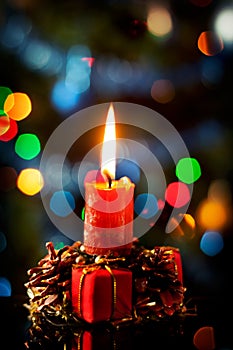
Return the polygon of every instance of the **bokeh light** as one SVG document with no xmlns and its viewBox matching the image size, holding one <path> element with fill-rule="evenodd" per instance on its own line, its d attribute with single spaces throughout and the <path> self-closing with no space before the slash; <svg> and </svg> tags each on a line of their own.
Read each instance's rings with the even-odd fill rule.
<svg viewBox="0 0 233 350">
<path fill-rule="evenodd" d="M 120 179 L 122 177 L 126 176 L 131 179 L 132 182 L 134 183 L 138 183 L 140 179 L 140 168 L 138 164 L 134 161 L 126 160 L 128 159 L 123 159 L 122 161 L 117 164 L 116 173 L 116 179 Z"/>
<path fill-rule="evenodd" d="M 158 205 L 157 198 L 152 194 L 143 193 L 138 195 L 137 196 L 135 199 L 134 209 L 137 214 L 141 217 L 145 219 L 148 219 L 153 217 L 158 211 Z"/>
<path fill-rule="evenodd" d="M 53 235 L 49 237 L 49 241 L 52 241 L 54 245 L 54 247 L 57 251 L 58 250 L 62 248 L 66 245 L 69 245 L 71 242 L 69 238 L 62 234 L 58 232 L 57 232 L 53 234 L 51 234 Z"/>
<path fill-rule="evenodd" d="M 82 209 L 81 214 L 81 218 L 84 222 L 85 218 L 85 205 Z"/>
<path fill-rule="evenodd" d="M 212 31 L 204 31 L 199 35 L 197 44 L 200 51 L 204 54 L 208 56 L 214 56 L 221 52 L 224 48 L 224 44 L 222 39 L 219 35 Z"/>
<path fill-rule="evenodd" d="M 31 196 L 35 195 L 40 192 L 44 185 L 44 181 L 43 177 L 41 173 L 38 169 L 30 168 L 26 168 L 28 169 L 23 169 L 19 174 L 17 180 L 17 186 L 20 191 L 25 194 L 29 196 Z"/>
<path fill-rule="evenodd" d="M 232 205 L 232 201 L 231 188 L 230 184 L 227 180 L 223 179 L 217 179 L 213 181 L 210 184 L 208 191 L 208 198 L 211 200 L 219 202 L 224 204 L 229 207 L 230 206 Z"/>
<path fill-rule="evenodd" d="M 206 255 L 210 256 L 214 256 L 220 253 L 222 250 L 224 246 L 224 243 L 222 235 L 219 232 L 215 231 L 206 231 L 202 236 L 200 242 L 200 248 Z"/>
<path fill-rule="evenodd" d="M 0 277 L 0 297 L 10 297 L 12 292 L 11 284 L 9 280 L 8 279 L 4 277 Z"/>
<path fill-rule="evenodd" d="M 179 180 L 187 184 L 189 184 L 193 183 L 199 179 L 201 175 L 201 168 L 199 162 L 194 158 L 182 158 L 177 162 L 175 173 Z"/>
<path fill-rule="evenodd" d="M 7 22 L 2 33 L 1 39 L 1 43 L 6 47 L 9 49 L 15 50 L 23 46 L 32 28 L 30 19 L 20 13 L 21 14 L 10 14 L 7 20 Z"/>
<path fill-rule="evenodd" d="M 127 84 L 127 82 L 131 79 L 132 75 L 132 68 L 130 62 L 126 60 L 124 60 L 117 58 L 114 57 L 111 61 L 106 68 L 106 71 L 107 75 L 111 82 L 118 84 Z"/>
<path fill-rule="evenodd" d="M 186 223 L 191 229 L 195 229 L 196 228 L 196 224 L 195 220 L 191 214 L 185 213 L 183 217 L 183 218 Z"/>
<path fill-rule="evenodd" d="M 79 93 L 73 90 L 68 86 L 67 86 L 65 81 L 64 80 L 60 80 L 56 82 L 55 83 L 51 92 L 51 96 L 50 98 L 53 105 L 56 109 L 57 111 L 62 113 L 71 112 L 77 105 L 79 101 L 80 97 Z"/>
<path fill-rule="evenodd" d="M 10 95 L 12 94 L 12 92 L 9 88 L 4 86 L 0 86 L 0 110 L 4 110 L 4 104 L 9 94 Z"/>
<path fill-rule="evenodd" d="M 47 192 L 56 190 L 69 185 L 74 181 L 72 178 L 71 170 L 71 166 L 68 160 L 63 161 L 62 155 L 58 154 L 54 154 L 47 159 L 46 165 L 43 170 L 43 175 L 45 180 L 46 188 Z"/>
<path fill-rule="evenodd" d="M 165 201 L 164 200 L 160 198 L 160 200 L 159 198 L 157 202 L 158 204 L 158 208 L 159 210 L 163 210 L 165 206 Z"/>
<path fill-rule="evenodd" d="M 68 191 L 56 191 L 52 196 L 50 200 L 50 208 L 56 215 L 61 217 L 65 217 L 72 213 L 75 208 L 75 200 L 72 194 Z"/>
<path fill-rule="evenodd" d="M 224 67 L 222 62 L 219 58 L 215 56 L 216 57 L 207 57 L 202 60 L 201 65 L 201 80 L 204 86 L 208 88 L 212 88 L 217 86 L 221 81 L 223 77 L 224 73 Z"/>
<path fill-rule="evenodd" d="M 215 29 L 219 36 L 221 36 L 223 40 L 226 44 L 232 44 L 233 40 L 233 11 L 232 6 L 228 8 L 226 7 L 225 7 L 217 13 L 217 17 L 216 17 L 214 25 Z"/>
<path fill-rule="evenodd" d="M 144 77 L 141 71 L 137 62 L 123 60 L 119 58 L 111 57 L 110 59 L 103 56 L 99 58 L 96 62 L 95 70 L 93 70 L 92 75 L 92 87 L 100 92 L 104 91 L 105 96 L 112 99 L 112 96 L 117 96 L 123 92 L 127 93 L 133 89 L 134 91 L 134 95 L 137 96 L 144 94 L 151 88 L 151 84 L 150 80 L 147 81 Z M 148 69 L 144 66 L 145 74 L 150 74 Z M 116 71 L 114 73 L 114 67 Z M 121 76 L 123 72 L 124 76 Z"/>
<path fill-rule="evenodd" d="M 170 234 L 173 239 L 180 240 L 186 239 L 190 240 L 194 238 L 196 235 L 196 225 L 195 220 L 192 216 L 191 214 L 186 214 L 188 213 L 183 214 L 181 213 L 176 217 L 173 216 L 169 221 L 168 224 Z"/>
<path fill-rule="evenodd" d="M 4 166 L 0 168 L 0 190 L 5 192 L 10 190 L 16 187 L 17 172 L 16 171 L 13 167 L 8 166 Z"/>
<path fill-rule="evenodd" d="M 196 219 L 198 223 L 203 229 L 222 230 L 224 229 L 228 221 L 228 210 L 226 206 L 222 203 L 218 201 L 213 200 L 206 198 L 201 201 L 198 205 L 198 206 L 196 210 Z"/>
<path fill-rule="evenodd" d="M 95 59 L 94 57 L 82 57 L 81 60 L 87 62 L 88 62 L 88 66 L 91 67 L 93 66 Z"/>
<path fill-rule="evenodd" d="M 25 133 L 26 134 L 21 134 L 17 139 L 15 145 L 15 151 L 17 155 L 26 160 L 30 160 L 34 158 L 39 154 L 41 149 L 40 142 L 38 138 L 35 134 Z"/>
<path fill-rule="evenodd" d="M 87 60 L 83 60 L 84 57 L 91 56 L 91 53 L 89 48 L 85 46 L 79 45 L 75 45 L 70 48 L 67 55 L 66 71 L 65 82 L 66 86 L 72 91 L 79 94 L 84 92 L 89 89 L 90 84 L 90 80 L 91 66 Z"/>
<path fill-rule="evenodd" d="M 0 31 L 0 42 L 3 53 L 2 58 L 3 81 L 12 80 L 15 88 L 22 86 L 30 90 L 35 100 L 34 116 L 22 123 L 16 123 L 29 115 L 32 110 L 31 102 L 26 94 L 14 93 L 8 88 L 0 87 L 1 116 L 0 123 L 0 141 L 10 141 L 17 135 L 19 126 L 22 132 L 31 132 L 35 122 L 35 129 L 40 131 L 44 144 L 49 133 L 59 124 L 59 113 L 70 115 L 83 106 L 108 99 L 141 103 L 161 111 L 186 137 L 192 151 L 199 154 L 203 162 L 203 176 L 193 197 L 195 206 L 207 189 L 206 183 L 215 175 L 232 177 L 232 171 L 228 167 L 231 144 L 227 143 L 230 130 L 224 130 L 224 123 L 227 113 L 226 103 L 230 94 L 231 78 L 227 74 L 231 69 L 231 52 L 227 50 L 226 43 L 232 43 L 232 11 L 223 4 L 218 5 L 212 0 L 190 0 L 176 5 L 172 2 L 150 2 L 138 1 L 136 9 L 121 1 L 121 7 L 115 6 L 117 1 L 109 1 L 99 8 L 92 9 L 74 2 L 58 7 L 60 17 L 54 14 L 54 18 L 49 15 L 52 5 L 42 14 L 43 26 L 40 22 L 39 5 L 35 14 L 36 21 L 29 21 L 36 7 L 36 2 L 30 5 L 28 0 L 12 0 L 7 2 Z M 78 203 L 77 193 L 87 180 L 97 180 L 98 157 L 91 163 L 79 162 L 88 147 L 98 140 L 93 137 L 86 139 L 84 134 L 70 150 L 70 163 L 57 155 L 52 159 L 47 159 L 45 171 L 34 169 L 22 169 L 32 164 L 37 164 L 41 146 L 37 135 L 21 134 L 15 141 L 4 145 L 0 143 L 2 159 L 0 170 L 0 189 L 3 199 L 2 212 L 8 214 L 15 209 L 14 222 L 10 222 L 9 229 L 22 229 L 31 237 L 40 237 L 40 224 L 43 232 L 42 240 L 48 237 L 47 230 L 51 231 L 51 225 L 45 225 L 43 219 L 34 227 L 34 217 L 25 219 L 26 215 L 36 212 L 39 197 L 32 201 L 16 191 L 2 193 L 17 187 L 22 193 L 30 196 L 38 193 L 45 183 L 52 214 L 64 217 L 74 212 L 76 202 L 83 206 L 84 198 Z M 175 228 L 180 245 L 192 266 L 198 261 L 197 270 L 201 270 L 202 261 L 214 261 L 205 258 L 195 240 L 202 238 L 193 216 L 184 212 L 184 207 L 190 200 L 191 184 L 201 177 L 200 163 L 192 157 L 178 160 L 177 153 L 171 154 L 149 133 L 145 135 L 143 128 L 135 132 L 141 144 L 147 143 L 146 148 L 153 152 L 160 162 L 163 176 L 153 167 L 143 148 L 140 153 L 124 144 L 126 139 L 122 138 L 122 154 L 118 159 L 116 179 L 126 176 L 136 183 L 135 212 L 139 217 L 139 223 L 146 220 L 146 226 L 154 226 L 155 216 L 165 209 L 161 218 L 145 239 L 146 243 L 155 240 L 176 243 L 173 236 L 163 234 L 163 225 L 168 217 L 169 205 L 181 209 L 173 211 L 170 225 Z M 208 201 L 215 205 L 205 214 L 197 211 L 197 222 L 205 232 L 220 233 L 229 219 L 232 210 L 230 194 L 232 189 L 222 182 L 212 182 L 208 192 Z M 135 136 L 130 125 L 125 125 L 119 133 L 130 138 Z M 61 235 L 50 237 L 59 250 L 65 243 Z M 166 142 L 173 145 L 177 152 L 178 145 L 167 129 Z M 27 260 L 33 258 L 38 247 L 32 238 L 33 248 L 28 251 Z M 170 182 L 174 176 L 173 161 L 176 161 L 176 182 L 167 186 L 165 178 Z M 216 14 L 215 30 L 203 31 L 211 27 L 212 13 Z M 215 276 L 214 268 L 221 269 L 226 257 L 220 264 L 211 264 L 210 269 Z M 20 231 L 16 238 L 13 233 L 13 243 L 24 241 Z M 6 245 L 5 235 L 0 233 L 0 249 Z M 79 9 L 73 16 L 67 13 L 74 5 Z M 143 127 L 143 114 L 133 116 L 132 121 L 140 119 Z M 28 18 L 11 14 L 23 13 L 26 8 Z M 189 282 L 195 284 L 196 275 L 192 274 Z M 17 255 L 23 254 L 24 249 L 14 249 Z M 89 48 L 94 48 L 95 60 Z M 18 276 L 13 285 L 21 281 Z M 143 193 L 147 186 L 150 193 Z M 201 278 L 208 272 L 207 266 Z M 86 216 L 84 207 L 81 216 Z M 143 13 L 139 8 L 143 2 Z M 85 10 L 88 16 L 90 22 L 85 17 Z M 65 135 L 60 145 L 69 135 Z M 224 265 L 223 276 L 227 272 Z M 8 69 L 4 71 L 5 62 Z M 26 239 L 27 246 L 31 241 Z M 223 101 L 223 109 L 219 104 Z M 186 246 L 186 238 L 190 239 Z"/>
<path fill-rule="evenodd" d="M 147 18 L 147 23 L 148 31 L 155 36 L 160 37 L 167 37 L 171 32 L 173 28 L 173 25 L 171 16 L 169 10 L 162 6 L 156 6 L 158 7 L 153 7 L 149 9 L 148 15 Z"/>
<path fill-rule="evenodd" d="M 4 111 L 0 110 L 0 136 L 4 134 L 9 130 L 10 126 L 10 120 L 9 116 L 6 115 Z"/>
<path fill-rule="evenodd" d="M 165 193 L 165 199 L 169 205 L 170 205 L 176 208 L 180 208 L 185 205 L 189 202 L 191 198 L 190 195 L 190 191 L 187 185 L 181 182 L 173 182 L 168 185 L 166 190 Z"/>
<path fill-rule="evenodd" d="M 50 74 L 59 72 L 59 68 L 61 68 L 61 64 L 62 62 L 61 58 L 58 54 L 49 43 L 37 38 L 29 39 L 24 49 L 21 53 L 21 58 L 25 65 L 32 70 L 42 71 Z M 54 59 L 53 63 L 53 67 L 52 69 L 51 59 Z"/>
<path fill-rule="evenodd" d="M 10 118 L 10 124 L 9 128 L 4 134 L 0 135 L 0 141 L 2 141 L 7 142 L 11 140 L 17 135 L 18 131 L 18 125 L 16 121 Z"/>
<path fill-rule="evenodd" d="M 164 79 L 159 79 L 161 80 L 156 80 L 153 84 L 151 88 L 151 95 L 154 100 L 160 103 L 167 103 L 173 100 L 175 96 L 175 90 L 174 86 L 170 80 Z"/>
<path fill-rule="evenodd" d="M 214 328 L 210 326 L 203 326 L 196 331 L 193 337 L 193 343 L 197 350 L 214 350 L 216 349 L 215 336 L 214 332 Z"/>
<path fill-rule="evenodd" d="M 26 93 L 16 92 L 8 96 L 5 102 L 4 106 L 4 110 L 8 115 L 11 119 L 19 121 L 24 119 L 25 118 L 30 114 L 32 109 L 32 105 L 31 101 L 29 97 Z"/>
</svg>

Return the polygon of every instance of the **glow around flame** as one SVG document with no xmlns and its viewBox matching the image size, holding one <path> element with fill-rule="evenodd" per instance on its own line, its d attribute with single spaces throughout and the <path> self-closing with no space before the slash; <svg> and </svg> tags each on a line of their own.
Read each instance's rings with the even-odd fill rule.
<svg viewBox="0 0 233 350">
<path fill-rule="evenodd" d="M 112 180 L 115 179 L 116 165 L 116 137 L 115 122 L 115 118 L 113 106 L 111 103 L 108 112 L 106 121 L 104 137 L 102 150 L 101 163 L 101 170 L 102 174 L 106 174 L 107 173 L 109 177 L 110 176 Z"/>
</svg>

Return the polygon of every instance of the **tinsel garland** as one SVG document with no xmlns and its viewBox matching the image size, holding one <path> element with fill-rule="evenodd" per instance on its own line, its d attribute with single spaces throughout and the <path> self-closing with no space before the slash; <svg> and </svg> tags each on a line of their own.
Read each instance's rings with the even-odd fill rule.
<svg viewBox="0 0 233 350">
<path fill-rule="evenodd" d="M 88 328 L 92 327 L 74 313 L 72 309 L 71 296 L 71 285 L 72 267 L 77 264 L 81 266 L 95 265 L 108 262 L 113 268 L 126 268 L 132 271 L 133 277 L 133 312 L 132 317 L 118 320 L 107 321 L 105 326 L 116 329 L 122 326 L 137 325 L 143 325 L 149 322 L 160 322 L 168 321 L 176 317 L 184 317 L 186 310 L 184 303 L 184 297 L 185 289 L 182 282 L 178 278 L 176 262 L 172 253 L 176 248 L 164 246 L 151 249 L 147 249 L 135 241 L 132 247 L 131 252 L 128 256 L 120 257 L 115 257 L 114 252 L 106 256 L 99 256 L 86 254 L 85 248 L 81 242 L 76 242 L 71 246 L 66 246 L 56 251 L 52 242 L 48 242 L 46 246 L 48 254 L 38 262 L 37 266 L 32 268 L 27 271 L 29 279 L 25 284 L 29 301 L 25 306 L 29 311 L 29 317 L 31 324 L 29 330 L 29 339 L 26 343 L 28 349 L 33 342 L 37 342 L 37 346 L 45 342 L 64 341 L 72 335 L 77 334 Z"/>
</svg>

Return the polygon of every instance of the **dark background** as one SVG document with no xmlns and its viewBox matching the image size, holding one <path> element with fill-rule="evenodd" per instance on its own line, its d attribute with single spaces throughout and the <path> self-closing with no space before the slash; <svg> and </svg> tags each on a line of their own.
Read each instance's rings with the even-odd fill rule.
<svg viewBox="0 0 233 350">
<path fill-rule="evenodd" d="M 202 168 L 202 176 L 195 185 L 189 212 L 194 216 L 200 201 L 206 197 L 211 183 L 216 180 L 227 180 L 230 197 L 232 189 L 232 44 L 226 45 L 222 51 L 210 56 L 204 54 L 197 48 L 197 39 L 203 31 L 212 30 L 214 18 L 224 7 L 232 2 L 210 1 L 208 5 L 199 6 L 193 1 L 167 1 L 162 3 L 167 5 L 172 15 L 174 28 L 171 37 L 166 40 L 156 38 L 147 31 L 146 17 L 149 1 L 65 1 L 11 0 L 0 2 L 0 85 L 8 87 L 14 92 L 25 92 L 32 100 L 32 111 L 29 117 L 19 123 L 19 133 L 29 132 L 34 133 L 40 138 L 42 150 L 54 129 L 67 117 L 73 113 L 93 105 L 112 101 L 129 102 L 144 105 L 162 114 L 178 131 L 186 143 L 191 155 L 197 158 Z M 9 189 L 0 188 L 0 230 L 5 236 L 7 243 L 6 248 L 0 254 L 0 276 L 10 280 L 12 294 L 10 298 L 1 297 L 4 310 L 1 321 L 8 333 L 17 333 L 16 340 L 21 341 L 26 317 L 26 312 L 22 305 L 26 297 L 24 284 L 27 280 L 27 270 L 36 264 L 39 259 L 46 254 L 45 243 L 55 237 L 65 244 L 72 244 L 70 240 L 57 230 L 49 220 L 46 214 L 39 194 L 31 197 L 22 194 L 16 187 Z M 166 212 L 155 226 L 142 239 L 142 243 L 150 247 L 154 244 L 169 244 L 180 248 L 183 259 L 184 283 L 187 288 L 187 300 L 192 299 L 191 304 L 199 304 L 200 326 L 214 324 L 217 338 L 217 349 L 233 349 L 230 332 L 231 328 L 226 319 L 232 315 L 231 297 L 232 259 L 232 221 L 223 229 L 224 247 L 220 253 L 213 257 L 206 256 L 200 251 L 199 244 L 202 231 L 198 227 L 191 239 L 188 233 L 182 237 L 164 235 L 163 231 L 167 216 Z M 30 30 L 26 40 L 36 39 L 56 48 L 64 58 L 72 45 L 84 45 L 88 47 L 94 60 L 91 70 L 91 81 L 89 89 L 81 94 L 78 102 L 69 110 L 58 110 L 51 101 L 51 92 L 55 83 L 64 73 L 64 67 L 57 73 L 28 65 L 23 55 L 30 40 L 16 47 L 6 46 L 7 41 L 9 22 L 13 15 L 23 19 L 23 23 L 29 23 Z M 14 152 L 15 139 L 9 142 L 0 142 L 0 166 L 12 166 L 18 172 L 28 166 L 39 167 L 40 155 L 31 162 L 22 161 Z M 156 79 L 170 79 L 175 87 L 175 97 L 167 103 L 159 103 L 151 97 L 151 86 Z M 130 64 L 134 66 L 140 79 L 125 83 L 120 78 L 124 71 L 122 67 Z M 83 143 L 79 152 L 81 157 L 97 140 L 91 134 L 89 140 Z M 219 78 L 205 80 L 203 65 L 208 66 L 209 71 L 214 70 L 209 76 Z M 114 73 L 119 68 L 118 80 L 111 80 L 110 67 Z M 18 27 L 12 32 L 19 35 Z M 172 171 L 168 167 L 168 179 Z M 43 48 L 37 53 L 43 55 Z M 190 228 L 183 227 L 185 233 Z M 231 201 L 228 208 L 231 214 Z M 16 321 L 22 318 L 20 325 Z M 152 4 L 160 4 L 156 0 Z"/>
</svg>

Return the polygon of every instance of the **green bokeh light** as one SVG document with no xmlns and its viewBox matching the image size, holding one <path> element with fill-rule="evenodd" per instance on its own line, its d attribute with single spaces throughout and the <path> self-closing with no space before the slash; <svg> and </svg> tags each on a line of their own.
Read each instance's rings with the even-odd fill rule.
<svg viewBox="0 0 233 350">
<path fill-rule="evenodd" d="M 176 169 L 176 175 L 180 181 L 185 182 L 183 183 L 189 184 L 193 183 L 198 180 L 201 175 L 201 168 L 199 162 L 194 158 L 181 158 L 177 164 Z"/>
<path fill-rule="evenodd" d="M 5 116 L 7 116 L 7 113 L 2 109 L 0 109 L 0 117 Z M 1 100 L 1 95 L 0 98 Z"/>
<path fill-rule="evenodd" d="M 18 137 L 15 144 L 15 151 L 17 155 L 26 160 L 30 160 L 34 158 L 40 153 L 41 147 L 40 142 L 37 136 L 33 134 L 27 133 L 28 134 L 23 134 Z"/>
<path fill-rule="evenodd" d="M 4 104 L 8 95 L 12 94 L 12 92 L 8 87 L 0 86 L 0 109 L 4 110 Z"/>
<path fill-rule="evenodd" d="M 81 215 L 81 218 L 84 222 L 85 218 L 85 207 L 83 207 Z"/>
</svg>

